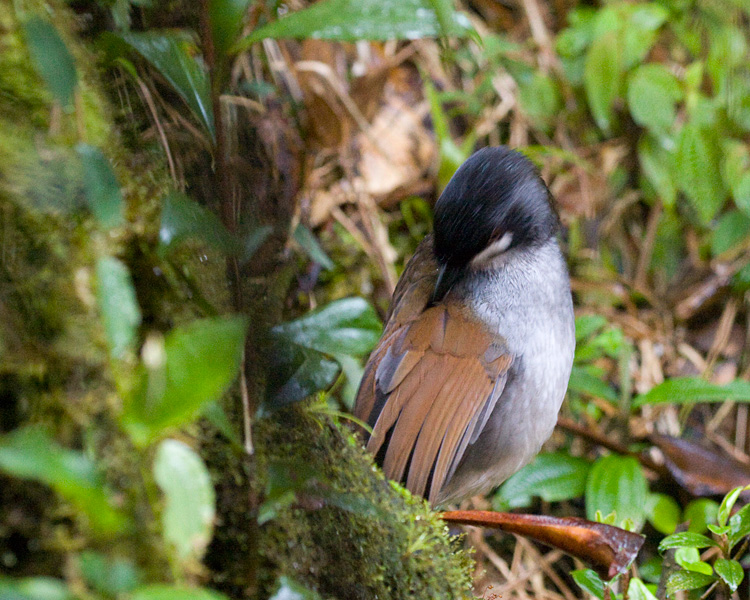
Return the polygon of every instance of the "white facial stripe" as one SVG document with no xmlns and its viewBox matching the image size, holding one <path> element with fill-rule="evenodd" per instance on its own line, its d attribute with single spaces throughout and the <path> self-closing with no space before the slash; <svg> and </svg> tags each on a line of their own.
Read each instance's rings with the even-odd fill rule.
<svg viewBox="0 0 750 600">
<path fill-rule="evenodd" d="M 512 242 L 513 236 L 512 232 L 506 232 L 497 240 L 493 242 L 486 248 L 472 259 L 471 264 L 474 266 L 480 266 L 487 263 L 500 254 L 509 248 Z"/>
</svg>

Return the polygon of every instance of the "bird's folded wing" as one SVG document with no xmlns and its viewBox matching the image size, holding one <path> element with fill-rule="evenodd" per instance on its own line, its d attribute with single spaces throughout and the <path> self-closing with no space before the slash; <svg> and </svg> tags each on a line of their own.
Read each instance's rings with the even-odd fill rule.
<svg viewBox="0 0 750 600">
<path fill-rule="evenodd" d="M 435 501 L 442 486 L 450 479 L 466 449 L 478 437 L 502 392 L 512 358 L 505 350 L 502 340 L 491 334 L 479 323 L 469 318 L 456 306 L 449 303 L 437 305 L 407 318 L 389 322 L 384 335 L 369 361 L 358 396 L 355 411 L 358 417 L 369 422 L 373 429 L 367 448 L 375 454 L 387 443 L 382 466 L 387 477 L 400 481 L 406 480 L 406 486 L 415 494 L 428 495 L 431 502 Z"/>
</svg>

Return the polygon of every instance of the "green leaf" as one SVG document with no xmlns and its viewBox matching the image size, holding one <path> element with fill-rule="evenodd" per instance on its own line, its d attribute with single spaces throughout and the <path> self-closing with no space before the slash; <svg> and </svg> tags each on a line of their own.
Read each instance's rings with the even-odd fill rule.
<svg viewBox="0 0 750 600">
<path fill-rule="evenodd" d="M 730 528 L 730 532 L 728 536 L 728 540 L 730 548 L 734 546 L 745 537 L 750 535 L 750 504 L 748 504 L 731 517 L 729 521 Z"/>
<path fill-rule="evenodd" d="M 447 21 L 443 24 L 434 11 L 433 0 L 323 0 L 305 9 L 291 14 L 257 29 L 238 43 L 233 50 L 238 52 L 265 38 L 304 38 L 342 41 L 416 39 L 442 35 L 465 36 L 471 31 L 470 21 L 463 14 L 452 11 L 440 15 Z"/>
<path fill-rule="evenodd" d="M 689 377 L 683 377 L 669 379 L 653 388 L 648 392 L 633 398 L 632 406 L 636 407 L 647 404 L 688 404 L 698 402 L 723 402 L 729 400 L 737 402 L 750 402 L 750 383 L 738 380 L 724 386 L 713 384 L 701 378 Z"/>
<path fill-rule="evenodd" d="M 615 512 L 620 523 L 626 519 L 632 520 L 635 530 L 639 530 L 643 526 L 645 519 L 645 509 L 648 490 L 648 486 L 639 464 L 635 458 L 616 455 L 610 455 L 599 459 L 595 462 L 589 474 L 586 487 L 586 510 L 588 519 L 593 520 L 597 511 L 607 514 Z"/>
<path fill-rule="evenodd" d="M 232 46 L 236 41 L 242 29 L 245 16 L 251 0 L 210 0 L 208 5 L 213 37 L 213 41 L 216 53 L 222 60 L 226 58 Z"/>
<path fill-rule="evenodd" d="M 587 54 L 584 71 L 584 85 L 590 109 L 599 128 L 606 132 L 611 132 L 613 115 L 612 108 L 613 103 L 620 93 L 622 82 L 621 50 L 618 38 L 615 32 L 610 32 L 596 39 L 591 46 Z"/>
<path fill-rule="evenodd" d="M 216 511 L 215 506 L 215 495 L 208 470 L 200 457 L 187 444 L 171 439 L 162 441 L 157 450 L 153 468 L 155 480 L 164 494 L 165 504 L 162 514 L 162 523 L 165 539 L 175 546 L 178 557 L 183 561 L 200 560 L 211 539 Z"/>
<path fill-rule="evenodd" d="M 683 512 L 683 520 L 689 523 L 688 530 L 692 532 L 701 533 L 705 532 L 708 524 L 716 521 L 718 510 L 718 504 L 714 501 L 709 499 L 701 498 L 690 502 Z"/>
<path fill-rule="evenodd" d="M 162 251 L 172 248 L 187 238 L 198 238 L 210 246 L 226 254 L 232 254 L 239 248 L 236 241 L 214 212 L 202 206 L 182 193 L 172 191 L 164 197 L 162 208 L 159 238 Z"/>
<path fill-rule="evenodd" d="M 279 577 L 277 589 L 269 600 L 322 600 L 322 597 L 316 592 L 309 589 L 300 583 L 286 576 Z"/>
<path fill-rule="evenodd" d="M 123 420 L 134 441 L 140 445 L 145 444 L 157 437 L 168 428 L 187 424 L 196 418 L 207 404 L 221 397 L 238 373 L 243 350 L 247 321 L 241 317 L 228 317 L 197 320 L 185 326 L 176 328 L 167 335 L 162 345 L 158 340 L 148 341 L 143 350 L 145 366 L 142 385 L 126 405 Z"/>
<path fill-rule="evenodd" d="M 680 507 L 674 499 L 668 495 L 656 493 L 650 493 L 647 500 L 646 513 L 648 520 L 656 530 L 663 534 L 669 534 L 673 533 L 680 521 L 681 512 Z"/>
<path fill-rule="evenodd" d="M 628 587 L 627 598 L 630 600 L 657 600 L 657 598 L 641 579 L 634 577 L 630 579 Z"/>
<path fill-rule="evenodd" d="M 664 206 L 671 209 L 675 204 L 677 191 L 670 168 L 673 158 L 666 148 L 662 147 L 657 140 L 648 135 L 642 135 L 638 145 L 638 156 L 641 170 L 644 176 L 653 187 L 656 193 L 661 199 Z"/>
<path fill-rule="evenodd" d="M 200 588 L 190 588 L 178 586 L 172 586 L 165 584 L 152 584 L 136 589 L 129 598 L 129 600 L 229 600 L 225 595 L 211 590 Z"/>
<path fill-rule="evenodd" d="M 265 406 L 273 410 L 292 404 L 330 386 L 334 382 L 339 371 L 339 364 L 319 352 L 302 347 L 298 345 L 278 341 L 274 346 L 271 356 L 272 362 L 267 389 L 267 402 Z"/>
<path fill-rule="evenodd" d="M 532 497 L 537 496 L 548 502 L 562 501 L 582 496 L 585 490 L 586 480 L 591 464 L 582 459 L 561 452 L 540 454 L 528 465 L 508 479 L 501 487 L 493 498 L 493 507 L 497 510 L 505 510 L 529 505 Z"/>
<path fill-rule="evenodd" d="M 55 98 L 65 108 L 72 107 L 77 78 L 75 62 L 68 49 L 53 25 L 37 16 L 33 16 L 23 24 L 24 35 L 31 58 L 37 71 Z"/>
<path fill-rule="evenodd" d="M 671 575 L 667 583 L 666 591 L 668 597 L 672 596 L 675 592 L 683 590 L 690 590 L 702 588 L 716 581 L 716 577 L 692 571 L 678 571 Z"/>
<path fill-rule="evenodd" d="M 87 516 L 92 526 L 102 533 L 112 533 L 123 529 L 127 524 L 125 518 L 111 506 L 102 481 L 98 475 L 94 463 L 82 453 L 66 449 L 60 446 L 44 431 L 36 427 L 26 427 L 14 431 L 0 438 L 0 469 L 11 475 L 21 478 L 34 480 L 50 486 L 61 496 L 73 504 Z"/>
<path fill-rule="evenodd" d="M 682 97 L 682 91 L 676 77 L 663 65 L 655 63 L 640 66 L 629 76 L 627 96 L 629 108 L 635 122 L 657 132 L 667 131 L 672 125 L 675 118 L 675 105 Z"/>
<path fill-rule="evenodd" d="M 214 140 L 215 136 L 214 114 L 211 102 L 209 77 L 203 61 L 198 57 L 196 47 L 182 35 L 167 31 L 150 31 L 138 33 L 123 33 L 115 36 L 129 48 L 140 54 L 146 60 L 164 77 L 187 104 L 195 116 Z"/>
<path fill-rule="evenodd" d="M 276 338 L 310 349 L 330 355 L 341 354 L 360 356 L 370 352 L 379 339 L 382 326 L 373 308 L 363 298 L 348 298 L 332 302 L 293 321 L 283 323 L 273 328 L 273 333 Z"/>
<path fill-rule="evenodd" d="M 0 597 L 4 600 L 73 600 L 73 595 L 64 581 L 50 577 L 41 576 L 18 579 L 7 578 L 0 575 Z"/>
<path fill-rule="evenodd" d="M 656 40 L 659 28 L 665 23 L 669 16 L 668 10 L 656 2 L 632 4 L 623 3 L 615 7 L 622 15 L 619 21 L 622 38 L 623 68 L 628 69 L 642 63 L 644 59 Z"/>
<path fill-rule="evenodd" d="M 736 184 L 732 186 L 732 194 L 737 207 L 745 216 L 750 217 L 750 172 L 749 172 L 742 175 L 742 176 Z"/>
<path fill-rule="evenodd" d="M 686 570 L 701 573 L 712 576 L 713 572 L 712 566 L 707 563 L 700 560 L 700 554 L 697 548 L 691 547 L 682 547 L 676 549 L 674 554 L 675 562 L 680 566 Z"/>
<path fill-rule="evenodd" d="M 588 395 L 597 398 L 602 398 L 616 404 L 619 398 L 615 390 L 598 376 L 588 372 L 586 368 L 581 367 L 574 365 L 572 369 L 569 381 L 569 390 L 575 392 Z"/>
<path fill-rule="evenodd" d="M 324 268 L 330 270 L 334 268 L 334 264 L 324 251 L 311 231 L 305 226 L 299 223 L 292 234 L 294 238 L 300 245 L 311 260 L 319 264 Z"/>
<path fill-rule="evenodd" d="M 704 548 L 718 545 L 714 540 L 704 535 L 692 532 L 680 532 L 668 536 L 663 539 L 659 545 L 659 551 L 664 552 L 669 549 L 676 548 Z"/>
<path fill-rule="evenodd" d="M 580 342 L 585 339 L 604 328 L 607 324 L 607 320 L 605 316 L 594 314 L 582 315 L 575 318 L 575 330 L 576 342 Z"/>
<path fill-rule="evenodd" d="M 116 557 L 110 558 L 98 552 L 86 550 L 78 557 L 78 563 L 81 574 L 88 585 L 100 594 L 112 597 L 132 591 L 139 584 L 139 574 L 133 564 L 124 558 Z"/>
<path fill-rule="evenodd" d="M 562 101 L 557 83 L 551 77 L 535 72 L 530 81 L 519 81 L 519 99 L 522 109 L 532 122 L 550 123 L 562 107 Z"/>
<path fill-rule="evenodd" d="M 97 220 L 104 228 L 112 228 L 120 225 L 124 222 L 123 211 L 123 200 L 119 184 L 109 161 L 99 149 L 90 145 L 81 143 L 76 148 L 82 163 L 85 194 L 89 207 Z"/>
<path fill-rule="evenodd" d="M 717 256 L 733 248 L 746 240 L 750 229 L 750 217 L 737 210 L 731 210 L 721 216 L 711 236 L 711 249 L 713 256 Z"/>
<path fill-rule="evenodd" d="M 706 224 L 714 218 L 723 205 L 726 198 L 726 194 L 721 176 L 721 156 L 715 133 L 712 130 L 688 123 L 682 129 L 679 135 L 675 158 L 677 171 L 682 174 L 679 181 L 682 190 L 691 202 L 702 224 Z"/>
<path fill-rule="evenodd" d="M 722 527 L 726 525 L 732 509 L 737 500 L 742 492 L 747 489 L 750 489 L 750 485 L 746 487 L 739 486 L 735 488 L 725 495 L 720 505 L 717 516 L 717 524 Z"/>
<path fill-rule="evenodd" d="M 735 592 L 743 580 L 744 578 L 744 571 L 739 561 L 720 558 L 714 563 L 714 569 L 719 576 L 729 587 L 732 592 Z"/>
<path fill-rule="evenodd" d="M 241 260 L 241 264 L 246 264 L 253 257 L 255 253 L 263 244 L 273 231 L 272 226 L 259 226 L 252 229 L 245 237 L 242 243 Z"/>
<path fill-rule="evenodd" d="M 127 268 L 121 261 L 112 257 L 102 257 L 97 262 L 96 269 L 97 283 L 96 294 L 111 355 L 116 359 L 123 358 L 129 352 L 133 351 L 137 336 L 137 330 L 141 322 L 141 315 L 131 277 Z"/>
<path fill-rule="evenodd" d="M 570 573 L 576 584 L 584 591 L 599 599 L 603 599 L 605 584 L 596 572 L 590 569 L 583 569 L 579 570 L 575 570 Z"/>
</svg>

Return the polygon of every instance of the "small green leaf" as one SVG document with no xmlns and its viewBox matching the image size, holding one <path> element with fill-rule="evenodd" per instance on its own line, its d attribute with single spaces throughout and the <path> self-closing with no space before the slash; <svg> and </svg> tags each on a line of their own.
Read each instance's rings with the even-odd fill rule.
<svg viewBox="0 0 750 600">
<path fill-rule="evenodd" d="M 641 169 L 644 176 L 653 187 L 665 207 L 670 208 L 675 205 L 677 192 L 672 173 L 669 167 L 673 160 L 671 154 L 655 139 L 648 135 L 642 135 L 638 145 L 638 156 Z"/>
<path fill-rule="evenodd" d="M 138 53 L 150 63 L 171 85 L 176 92 L 180 95 L 209 134 L 212 140 L 216 137 L 213 110 L 210 97 L 210 85 L 208 73 L 203 62 L 197 54 L 195 46 L 184 36 L 174 32 L 153 30 L 148 32 L 119 34 L 115 37 L 120 40 L 130 49 Z M 112 41 L 112 33 L 105 38 Z M 120 56 L 125 52 L 120 51 Z"/>
<path fill-rule="evenodd" d="M 709 575 L 713 575 L 713 569 L 709 564 L 700 560 L 700 554 L 697 548 L 691 547 L 683 547 L 675 549 L 674 557 L 677 564 L 687 570 Z"/>
<path fill-rule="evenodd" d="M 630 579 L 628 589 L 627 598 L 630 600 L 657 600 L 657 598 L 641 579 L 634 577 Z"/>
<path fill-rule="evenodd" d="M 682 129 L 679 135 L 676 156 L 675 154 L 676 168 L 681 174 L 679 182 L 682 190 L 691 202 L 702 224 L 708 224 L 716 215 L 723 205 L 726 198 L 726 193 L 721 176 L 720 163 L 721 156 L 715 133 L 711 129 L 688 123 Z"/>
<path fill-rule="evenodd" d="M 714 563 L 714 569 L 719 576 L 729 587 L 732 592 L 735 592 L 743 580 L 744 578 L 744 571 L 739 561 L 720 558 Z"/>
<path fill-rule="evenodd" d="M 720 217 L 716 226 L 711 235 L 711 249 L 713 256 L 717 256 L 733 248 L 746 240 L 750 229 L 750 217 L 737 210 L 732 210 L 727 212 Z"/>
<path fill-rule="evenodd" d="M 659 545 L 659 551 L 664 552 L 669 549 L 674 548 L 704 548 L 718 545 L 714 540 L 704 535 L 692 532 L 680 532 L 668 536 L 663 539 Z"/>
<path fill-rule="evenodd" d="M 286 576 L 279 577 L 277 589 L 269 600 L 322 600 L 322 597 L 316 592 L 309 589 L 300 583 Z"/>
<path fill-rule="evenodd" d="M 646 513 L 645 509 L 648 490 L 648 486 L 639 464 L 635 458 L 615 455 L 610 455 L 599 459 L 595 462 L 589 474 L 586 487 L 586 512 L 589 519 L 593 520 L 597 510 L 605 514 L 616 512 L 618 520 L 631 519 L 637 531 L 644 525 Z"/>
<path fill-rule="evenodd" d="M 242 242 L 241 259 L 241 264 L 245 264 L 253 257 L 255 253 L 263 244 L 273 231 L 272 226 L 259 226 L 252 229 L 245 237 Z"/>
<path fill-rule="evenodd" d="M 717 516 L 717 524 L 722 527 L 727 524 L 731 511 L 739 496 L 745 489 L 750 489 L 750 485 L 745 487 L 740 486 L 735 488 L 726 494 L 720 505 Z"/>
<path fill-rule="evenodd" d="M 716 521 L 718 510 L 718 504 L 714 501 L 709 499 L 701 498 L 690 502 L 683 512 L 683 520 L 689 523 L 688 528 L 690 532 L 702 533 L 706 531 L 708 524 Z"/>
<path fill-rule="evenodd" d="M 280 341 L 275 344 L 272 354 L 272 367 L 270 371 L 267 389 L 267 407 L 274 410 L 299 401 L 313 394 L 330 386 L 334 381 L 339 372 L 339 364 L 317 351 L 308 349 L 292 343 L 286 343 Z"/>
<path fill-rule="evenodd" d="M 81 143 L 76 148 L 82 163 L 85 194 L 89 207 L 100 225 L 106 228 L 112 228 L 120 225 L 124 222 L 123 211 L 123 200 L 119 184 L 109 161 L 99 149 L 90 145 Z"/>
<path fill-rule="evenodd" d="M 737 183 L 732 186 L 732 195 L 738 209 L 746 216 L 750 219 L 750 171 L 741 176 Z"/>
<path fill-rule="evenodd" d="M 590 464 L 584 460 L 561 452 L 540 454 L 528 465 L 508 479 L 493 498 L 493 507 L 497 510 L 506 510 L 529 505 L 532 497 L 537 496 L 548 502 L 555 502 L 579 497 L 583 495 Z"/>
<path fill-rule="evenodd" d="M 226 58 L 232 46 L 236 41 L 242 29 L 245 15 L 251 0 L 210 0 L 208 5 L 215 49 L 217 54 L 222 60 Z"/>
<path fill-rule="evenodd" d="M 312 232 L 305 226 L 300 223 L 294 230 L 293 237 L 300 245 L 311 260 L 319 264 L 324 268 L 330 270 L 335 266 L 320 245 Z"/>
<path fill-rule="evenodd" d="M 535 123 L 549 123 L 557 114 L 562 106 L 562 101 L 557 83 L 551 77 L 538 73 L 534 73 L 530 80 L 519 82 L 519 100 L 524 113 Z"/>
<path fill-rule="evenodd" d="M 0 470 L 17 477 L 38 481 L 51 487 L 61 496 L 76 506 L 86 515 L 93 526 L 102 533 L 116 532 L 126 526 L 126 519 L 111 506 L 102 481 L 97 472 L 94 463 L 82 453 L 62 448 L 42 430 L 36 427 L 26 427 L 14 431 L 0 438 Z"/>
<path fill-rule="evenodd" d="M 721 527 L 714 524 L 708 524 L 707 527 L 710 532 L 718 536 L 726 535 L 730 531 L 730 527 L 727 525 Z"/>
<path fill-rule="evenodd" d="M 597 398 L 601 398 L 617 404 L 619 397 L 614 388 L 612 387 L 599 376 L 591 373 L 584 367 L 574 365 L 571 372 L 568 386 L 570 391 L 588 395 Z"/>
<path fill-rule="evenodd" d="M 688 404 L 698 402 L 723 402 L 729 400 L 737 402 L 750 402 L 750 383 L 738 380 L 724 386 L 713 384 L 701 378 L 689 377 L 682 377 L 669 379 L 653 388 L 648 392 L 635 397 L 632 403 L 633 407 L 649 404 Z"/>
<path fill-rule="evenodd" d="M 143 375 L 143 383 L 126 405 L 123 420 L 135 442 L 142 446 L 162 434 L 167 428 L 183 425 L 194 420 L 208 403 L 219 398 L 237 375 L 243 351 L 247 320 L 241 317 L 201 319 L 175 329 L 168 334 L 161 347 L 158 342 L 153 342 L 153 348 L 144 347 L 144 353 L 154 354 L 147 360 Z"/>
<path fill-rule="evenodd" d="M 667 131 L 672 125 L 675 118 L 675 105 L 682 97 L 682 91 L 676 78 L 666 67 L 658 63 L 651 63 L 639 67 L 629 76 L 627 97 L 629 108 L 635 122 L 656 132 Z"/>
<path fill-rule="evenodd" d="M 304 38 L 342 41 L 416 39 L 442 35 L 465 36 L 471 31 L 470 21 L 462 14 L 451 10 L 441 14 L 442 20 L 435 13 L 432 0 L 324 0 L 255 30 L 236 45 L 234 50 L 238 52 L 265 38 Z"/>
<path fill-rule="evenodd" d="M 137 337 L 137 330 L 141 320 L 141 315 L 130 274 L 126 266 L 116 258 L 110 257 L 102 257 L 97 262 L 96 268 L 97 282 L 97 298 L 112 358 L 118 359 L 123 358 L 128 352 L 132 351 Z"/>
<path fill-rule="evenodd" d="M 210 246 L 226 254 L 231 254 L 237 250 L 237 244 L 235 240 L 214 212 L 202 206 L 182 193 L 176 192 L 170 192 L 163 200 L 159 233 L 160 244 L 163 250 L 174 247 L 186 238 L 198 238 Z"/>
<path fill-rule="evenodd" d="M 580 342 L 585 339 L 591 336 L 602 329 L 607 325 L 607 320 L 605 316 L 594 314 L 589 314 L 576 317 L 575 322 L 575 328 L 576 342 Z"/>
<path fill-rule="evenodd" d="M 579 570 L 575 570 L 570 573 L 577 585 L 584 591 L 601 600 L 604 595 L 605 584 L 596 572 L 590 569 L 583 569 Z"/>
<path fill-rule="evenodd" d="M 72 107 L 77 78 L 75 62 L 64 42 L 53 25 L 35 15 L 23 24 L 24 33 L 30 55 L 36 69 L 55 98 L 65 108 Z"/>
<path fill-rule="evenodd" d="M 110 558 L 98 552 L 87 550 L 82 552 L 78 559 L 78 563 L 81 574 L 89 586 L 101 594 L 112 597 L 132 591 L 139 584 L 139 574 L 133 564 L 124 558 L 116 557 Z"/>
<path fill-rule="evenodd" d="M 381 331 L 381 324 L 373 308 L 363 298 L 348 298 L 332 302 L 296 320 L 280 324 L 273 329 L 273 333 L 276 338 L 310 349 L 331 355 L 344 354 L 360 356 L 370 352 L 379 339 Z"/>
<path fill-rule="evenodd" d="M 162 514 L 162 523 L 165 539 L 174 546 L 180 559 L 184 561 L 201 559 L 212 536 L 215 513 L 215 494 L 208 471 L 202 459 L 187 444 L 171 439 L 162 441 L 157 450 L 153 467 L 155 480 L 164 494 L 165 504 Z"/>
<path fill-rule="evenodd" d="M 745 506 L 729 519 L 730 531 L 728 539 L 730 547 L 733 547 L 745 537 L 750 535 L 750 504 Z"/>
<path fill-rule="evenodd" d="M 716 577 L 692 571 L 679 571 L 672 574 L 669 578 L 666 589 L 667 595 L 669 597 L 673 596 L 675 592 L 685 590 L 690 590 L 702 588 L 716 581 Z"/>
<path fill-rule="evenodd" d="M 0 597 L 4 600 L 75 600 L 73 595 L 64 581 L 50 577 L 46 577 L 42 576 L 17 579 L 6 578 L 0 575 Z"/>
<path fill-rule="evenodd" d="M 616 32 L 610 32 L 594 40 L 587 54 L 584 72 L 584 85 L 591 112 L 599 128 L 606 132 L 611 131 L 613 115 L 612 108 L 615 99 L 619 96 L 622 84 L 621 51 L 619 40 Z"/>
<path fill-rule="evenodd" d="M 229 600 L 227 596 L 215 591 L 201 588 L 190 588 L 178 586 L 172 586 L 165 584 L 152 584 L 136 589 L 129 598 L 129 600 Z"/>
<path fill-rule="evenodd" d="M 673 533 L 680 521 L 681 512 L 680 507 L 672 497 L 665 494 L 649 493 L 647 502 L 646 511 L 648 520 L 656 530 L 663 534 L 669 534 Z"/>
</svg>

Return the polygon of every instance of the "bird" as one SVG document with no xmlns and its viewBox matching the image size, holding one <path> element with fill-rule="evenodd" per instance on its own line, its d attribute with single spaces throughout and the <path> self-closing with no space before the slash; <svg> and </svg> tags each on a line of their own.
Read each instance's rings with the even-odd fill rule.
<svg viewBox="0 0 750 600">
<path fill-rule="evenodd" d="M 365 444 L 388 478 L 402 483 L 414 494 L 425 497 L 434 506 L 440 506 L 490 491 L 532 460 L 553 431 L 571 374 L 575 345 L 574 316 L 568 269 L 558 241 L 560 222 L 552 203 L 552 196 L 533 163 L 522 154 L 503 145 L 479 149 L 459 167 L 434 205 L 433 231 L 420 242 L 396 285 L 381 337 L 366 364 L 352 412 L 372 430 Z"/>
</svg>

